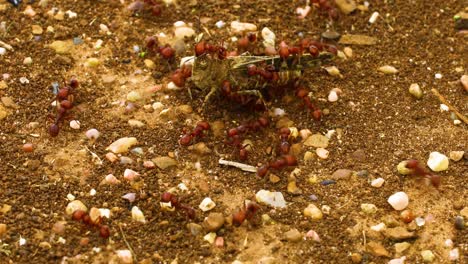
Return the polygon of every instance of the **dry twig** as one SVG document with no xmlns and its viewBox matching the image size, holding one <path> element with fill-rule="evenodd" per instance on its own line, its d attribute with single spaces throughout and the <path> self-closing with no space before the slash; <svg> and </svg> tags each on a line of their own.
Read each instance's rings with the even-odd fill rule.
<svg viewBox="0 0 468 264">
<path fill-rule="evenodd" d="M 439 93 L 437 89 L 433 88 L 432 90 L 431 88 L 432 93 L 438 97 L 438 99 L 450 109 L 450 111 L 454 112 L 465 124 L 468 124 L 468 118 L 466 117 L 462 114 L 453 106 Z"/>
</svg>

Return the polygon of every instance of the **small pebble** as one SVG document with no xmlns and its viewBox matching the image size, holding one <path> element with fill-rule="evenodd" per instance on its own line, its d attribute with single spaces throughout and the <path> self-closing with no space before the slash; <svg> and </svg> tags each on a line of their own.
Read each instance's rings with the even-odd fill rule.
<svg viewBox="0 0 468 264">
<path fill-rule="evenodd" d="M 0 55 L 2 55 L 6 54 L 6 49 L 2 47 L 0 47 Z"/>
<path fill-rule="evenodd" d="M 342 77 L 342 76 L 339 69 L 335 66 L 328 66 L 330 67 L 325 67 L 325 69 L 331 76 Z"/>
<path fill-rule="evenodd" d="M 379 178 L 372 180 L 371 185 L 372 187 L 379 188 L 384 184 L 385 180 L 382 178 Z"/>
<path fill-rule="evenodd" d="M 137 206 L 133 206 L 131 210 L 132 218 L 134 220 L 139 222 L 144 223 L 146 222 L 145 217 L 143 213 Z"/>
<path fill-rule="evenodd" d="M 318 234 L 318 233 L 313 230 L 309 230 L 306 234 L 305 236 L 306 238 L 310 238 L 315 241 L 318 242 L 322 241 L 321 240 Z"/>
<path fill-rule="evenodd" d="M 436 79 L 441 79 L 442 78 L 442 74 L 438 73 L 436 73 L 435 76 Z"/>
<path fill-rule="evenodd" d="M 379 17 L 379 13 L 377 12 L 373 12 L 375 13 L 372 13 L 371 17 L 370 17 L 368 22 L 371 24 L 375 23 L 378 17 Z"/>
<path fill-rule="evenodd" d="M 121 263 L 125 264 L 129 264 L 133 263 L 133 258 L 132 254 L 130 250 L 117 250 L 116 253 L 117 253 L 118 261 Z"/>
<path fill-rule="evenodd" d="M 34 62 L 33 61 L 31 57 L 27 57 L 23 60 L 23 64 L 26 65 L 30 65 Z"/>
<path fill-rule="evenodd" d="M 402 256 L 402 257 L 390 260 L 387 264 L 405 264 L 406 256 Z"/>
<path fill-rule="evenodd" d="M 85 134 L 88 139 L 95 140 L 100 136 L 100 132 L 96 129 L 92 128 L 94 129 L 90 129 L 85 132 Z"/>
<path fill-rule="evenodd" d="M 444 104 L 440 104 L 440 109 L 442 112 L 446 112 L 450 110 L 448 106 Z"/>
<path fill-rule="evenodd" d="M 294 228 L 288 231 L 284 234 L 286 240 L 292 242 L 298 242 L 302 240 L 303 236 L 298 230 Z"/>
<path fill-rule="evenodd" d="M 336 181 L 334 180 L 324 180 L 320 182 L 320 184 L 325 186 L 333 184 L 336 184 Z"/>
<path fill-rule="evenodd" d="M 398 71 L 395 67 L 387 65 L 383 66 L 377 69 L 379 70 L 379 71 L 384 73 L 385 74 L 394 74 L 398 73 Z"/>
<path fill-rule="evenodd" d="M 215 232 L 211 232 L 209 233 L 203 237 L 203 239 L 211 244 L 213 244 L 216 238 L 216 234 Z"/>
<path fill-rule="evenodd" d="M 34 148 L 34 145 L 31 143 L 25 143 L 22 148 L 24 152 L 33 152 Z"/>
<path fill-rule="evenodd" d="M 131 203 L 133 203 L 135 201 L 136 197 L 136 193 L 128 193 L 124 195 L 123 194 L 122 198 L 127 200 Z"/>
<path fill-rule="evenodd" d="M 431 252 L 433 251 L 428 250 L 425 250 L 421 251 L 421 256 L 423 257 L 423 261 L 426 262 L 433 262 L 435 258 L 435 255 Z"/>
<path fill-rule="evenodd" d="M 210 213 L 204 220 L 202 225 L 205 230 L 209 232 L 215 232 L 219 230 L 224 224 L 225 220 L 225 218 L 222 213 Z"/>
<path fill-rule="evenodd" d="M 133 181 L 137 179 L 140 175 L 140 174 L 133 170 L 129 169 L 125 169 L 124 174 L 124 178 L 129 181 Z"/>
<path fill-rule="evenodd" d="M 461 216 L 456 216 L 455 221 L 455 228 L 459 230 L 463 230 L 465 227 L 465 221 L 463 217 Z"/>
<path fill-rule="evenodd" d="M 328 101 L 330 102 L 334 102 L 338 101 L 338 95 L 336 91 L 330 91 L 329 95 L 328 96 Z"/>
<path fill-rule="evenodd" d="M 0 238 L 6 233 L 7 229 L 7 225 L 2 223 L 0 225 Z"/>
<path fill-rule="evenodd" d="M 450 239 L 446 239 L 444 242 L 444 246 L 447 248 L 452 248 L 454 244 L 452 240 Z"/>
<path fill-rule="evenodd" d="M 460 79 L 460 81 L 463 86 L 466 92 L 467 90 L 468 92 L 468 75 L 463 75 Z"/>
<path fill-rule="evenodd" d="M 416 225 L 420 227 L 425 225 L 425 219 L 421 217 L 417 217 L 415 220 Z"/>
<path fill-rule="evenodd" d="M 71 120 L 70 122 L 70 126 L 71 128 L 76 130 L 80 129 L 80 122 L 77 120 Z"/>
<path fill-rule="evenodd" d="M 423 92 L 419 85 L 416 83 L 414 83 L 410 85 L 409 89 L 409 93 L 415 97 L 415 98 L 420 99 L 422 98 L 423 94 Z"/>
<path fill-rule="evenodd" d="M 28 5 L 23 13 L 24 14 L 27 16 L 32 17 L 36 15 L 36 13 L 30 5 Z"/>
<path fill-rule="evenodd" d="M 407 242 L 402 242 L 400 243 L 396 243 L 394 244 L 395 250 L 395 252 L 400 254 L 402 253 L 406 250 L 411 246 L 411 244 Z"/>
<path fill-rule="evenodd" d="M 208 211 L 213 209 L 216 205 L 211 199 L 212 198 L 207 197 L 203 199 L 199 206 L 200 209 L 204 212 Z"/>
<path fill-rule="evenodd" d="M 221 21 L 217 21 L 215 24 L 216 27 L 219 28 L 223 28 L 224 27 L 226 23 L 224 21 L 220 20 Z"/>
<path fill-rule="evenodd" d="M 408 161 L 406 159 L 405 161 L 401 161 L 397 166 L 397 170 L 399 174 L 404 175 L 408 175 L 412 173 L 412 170 L 408 169 L 406 166 Z"/>
<path fill-rule="evenodd" d="M 408 206 L 409 202 L 409 200 L 408 195 L 404 192 L 397 192 L 390 196 L 387 201 L 395 210 L 399 210 L 399 211 L 404 209 Z"/>
<path fill-rule="evenodd" d="M 100 62 L 98 58 L 88 58 L 84 64 L 87 67 L 94 68 L 100 65 Z"/>
<path fill-rule="evenodd" d="M 297 14 L 299 19 L 303 19 L 308 15 L 311 10 L 311 7 L 308 5 L 303 8 L 301 7 L 297 7 L 296 10 L 296 14 Z"/>
<path fill-rule="evenodd" d="M 323 218 L 323 214 L 321 210 L 315 205 L 313 204 L 309 204 L 304 210 L 304 212 L 303 212 L 305 216 L 311 218 L 311 219 L 316 221 L 321 219 Z"/>
<path fill-rule="evenodd" d="M 346 56 L 346 57 L 351 58 L 353 57 L 353 52 L 352 48 L 348 47 L 345 47 L 343 50 L 343 51 Z"/>
<path fill-rule="evenodd" d="M 379 224 L 372 226 L 371 225 L 371 230 L 373 230 L 377 232 L 381 232 L 381 231 L 385 230 L 386 226 L 385 223 L 379 223 Z"/>
<path fill-rule="evenodd" d="M 460 161 L 463 157 L 465 153 L 464 151 L 451 151 L 449 154 L 450 159 L 454 161 Z"/>
<path fill-rule="evenodd" d="M 67 215 L 71 215 L 77 210 L 81 210 L 87 212 L 88 210 L 88 208 L 79 200 L 73 200 L 67 205 L 66 210 Z"/>
<path fill-rule="evenodd" d="M 272 192 L 265 190 L 261 190 L 256 193 L 256 198 L 257 202 L 268 205 L 274 207 L 282 208 L 286 207 L 286 201 L 285 201 L 282 193 L 280 192 Z"/>
<path fill-rule="evenodd" d="M 327 159 L 329 155 L 329 151 L 323 148 L 317 148 L 316 151 L 317 156 L 322 159 Z"/>
<path fill-rule="evenodd" d="M 109 150 L 116 154 L 128 152 L 129 148 L 139 143 L 135 137 L 124 137 L 117 140 L 105 149 L 108 150 Z"/>
<path fill-rule="evenodd" d="M 458 260 L 460 255 L 459 250 L 458 248 L 453 248 L 455 249 L 450 250 L 449 255 L 449 260 L 453 261 L 457 261 Z"/>
<path fill-rule="evenodd" d="M 431 152 L 428 159 L 427 164 L 431 170 L 437 172 L 447 170 L 449 165 L 449 161 L 448 157 L 441 153 L 437 152 Z"/>
<path fill-rule="evenodd" d="M 376 205 L 367 203 L 363 203 L 362 205 L 361 203 L 361 208 L 362 212 L 366 213 L 367 214 L 375 214 L 377 212 L 378 208 L 377 209 Z"/>
</svg>

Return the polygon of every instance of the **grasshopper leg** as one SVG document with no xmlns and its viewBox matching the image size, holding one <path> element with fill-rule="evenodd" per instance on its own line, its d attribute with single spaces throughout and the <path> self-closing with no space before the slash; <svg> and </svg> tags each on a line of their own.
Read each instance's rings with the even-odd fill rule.
<svg viewBox="0 0 468 264">
<path fill-rule="evenodd" d="M 259 90 L 243 90 L 241 91 L 236 91 L 235 94 L 240 95 L 253 95 L 259 98 L 266 109 L 267 107 L 266 102 L 264 100 L 263 96 Z"/>
<path fill-rule="evenodd" d="M 210 92 L 206 95 L 203 103 L 202 108 L 205 108 L 206 103 L 209 101 L 212 96 L 216 93 L 217 89 L 218 88 L 214 87 L 212 88 L 211 88 Z"/>
</svg>

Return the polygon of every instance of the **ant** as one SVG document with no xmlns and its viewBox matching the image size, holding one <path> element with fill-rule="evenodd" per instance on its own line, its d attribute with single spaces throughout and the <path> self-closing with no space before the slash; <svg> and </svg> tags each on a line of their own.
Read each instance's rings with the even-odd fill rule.
<svg viewBox="0 0 468 264">
<path fill-rule="evenodd" d="M 73 77 L 70 81 L 68 85 L 66 85 L 58 90 L 55 100 L 56 100 L 57 110 L 57 114 L 54 122 L 49 128 L 49 132 L 50 136 L 55 137 L 59 134 L 60 127 L 59 126 L 63 121 L 68 111 L 73 108 L 74 95 L 73 94 L 75 90 L 79 85 L 79 83 L 76 78 Z"/>
<path fill-rule="evenodd" d="M 179 143 L 184 146 L 186 146 L 190 145 L 190 144 L 194 138 L 203 137 L 204 133 L 204 131 L 208 131 L 210 128 L 210 126 L 208 122 L 204 121 L 199 121 L 193 131 L 187 133 L 179 139 Z"/>
<path fill-rule="evenodd" d="M 430 180 L 431 184 L 435 187 L 438 188 L 440 185 L 440 176 L 439 176 L 428 171 L 424 168 L 418 160 L 412 159 L 407 161 L 406 168 L 410 169 L 412 170 L 411 174 L 415 176 L 423 177 Z"/>
<path fill-rule="evenodd" d="M 179 199 L 176 195 L 169 192 L 164 192 L 161 196 L 161 202 L 168 203 L 170 202 L 173 207 L 177 209 L 182 210 L 186 213 L 186 216 L 190 219 L 194 219 L 196 215 L 195 209 L 186 204 L 181 203 Z"/>
</svg>

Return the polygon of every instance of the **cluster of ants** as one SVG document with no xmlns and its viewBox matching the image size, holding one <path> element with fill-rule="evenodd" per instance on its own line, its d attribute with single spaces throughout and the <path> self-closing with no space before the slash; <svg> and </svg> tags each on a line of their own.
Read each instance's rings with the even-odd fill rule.
<svg viewBox="0 0 468 264">
<path fill-rule="evenodd" d="M 253 202 L 246 202 L 243 207 L 237 209 L 232 215 L 232 222 L 234 226 L 240 226 L 245 220 L 249 221 L 253 219 L 260 207 L 257 203 Z M 164 192 L 161 196 L 161 202 L 166 203 L 170 203 L 176 210 L 181 211 L 185 214 L 187 218 L 192 220 L 195 219 L 196 213 L 195 209 L 186 204 L 181 203 L 181 202 L 177 195 L 169 192 Z"/>
<path fill-rule="evenodd" d="M 60 129 L 60 125 L 64 120 L 69 110 L 73 108 L 74 95 L 73 94 L 75 90 L 79 85 L 79 83 L 76 78 L 72 78 L 67 85 L 59 89 L 56 95 L 56 115 L 54 119 L 54 123 L 50 125 L 48 132 L 49 131 L 50 136 L 55 137 L 59 134 Z"/>
<path fill-rule="evenodd" d="M 92 228 L 95 227 L 99 229 L 99 235 L 103 238 L 107 239 L 110 235 L 110 230 L 108 226 L 102 224 L 102 217 L 100 216 L 96 219 L 92 219 L 90 215 L 84 211 L 82 210 L 75 210 L 72 215 L 72 219 L 76 221 L 81 221 L 87 226 Z"/>
</svg>

